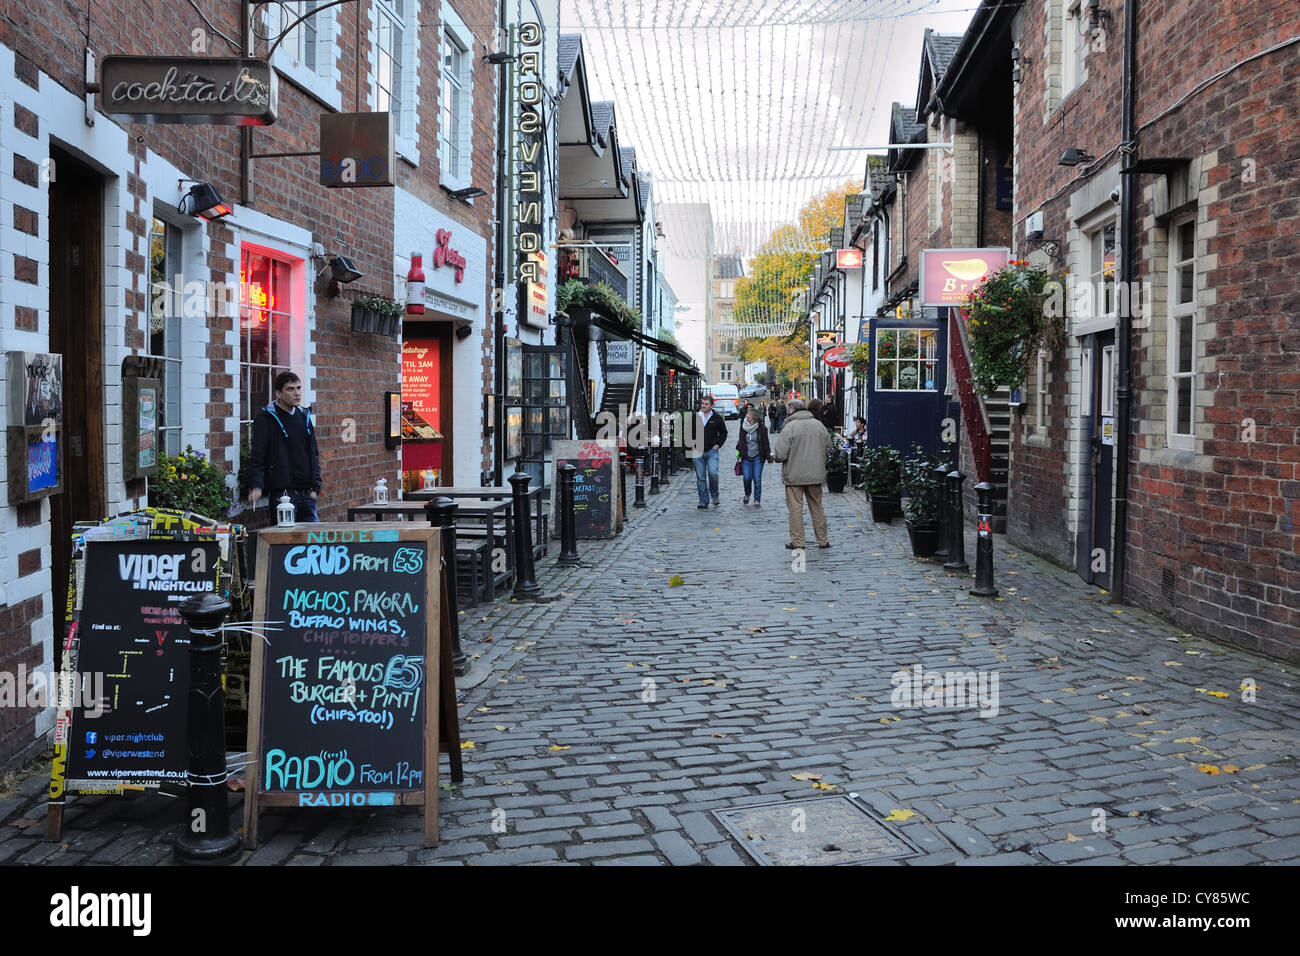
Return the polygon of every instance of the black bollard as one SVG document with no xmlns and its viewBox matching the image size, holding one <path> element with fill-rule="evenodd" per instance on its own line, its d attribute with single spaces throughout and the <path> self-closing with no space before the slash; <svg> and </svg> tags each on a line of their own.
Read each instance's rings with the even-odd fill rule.
<svg viewBox="0 0 1300 956">
<path fill-rule="evenodd" d="M 934 468 L 932 474 L 935 481 L 934 495 L 939 524 L 939 547 L 931 557 L 937 560 L 946 560 L 948 556 L 948 549 L 949 519 L 946 486 L 946 477 L 949 470 L 946 466 L 940 465 Z"/>
<path fill-rule="evenodd" d="M 635 489 L 634 508 L 647 508 L 645 482 L 645 459 L 646 449 L 643 447 L 636 450 L 635 469 Z"/>
<path fill-rule="evenodd" d="M 992 486 L 986 482 L 981 482 L 975 486 L 978 497 L 977 556 L 975 586 L 968 590 L 972 595 L 986 597 L 996 597 L 999 593 L 994 584 L 993 561 L 993 545 L 990 521 L 992 514 Z"/>
<path fill-rule="evenodd" d="M 535 580 L 535 574 L 532 539 L 532 519 L 528 495 L 529 475 L 520 471 L 513 474 L 508 479 L 512 487 L 514 522 L 515 580 L 513 596 L 521 600 L 536 600 L 541 590 Z"/>
<path fill-rule="evenodd" d="M 219 865 L 233 862 L 240 854 L 241 836 L 229 826 L 227 775 L 225 752 L 225 695 L 221 684 L 220 658 L 222 645 L 220 627 L 232 607 L 228 601 L 209 593 L 192 597 L 182 604 L 179 611 L 190 631 L 189 657 L 190 683 L 186 715 L 186 736 L 189 757 L 187 775 L 189 812 L 173 848 L 174 859 L 180 863 L 195 865 Z"/>
<path fill-rule="evenodd" d="M 424 509 L 431 526 L 440 530 L 443 556 L 442 561 L 447 584 L 448 615 L 451 631 L 453 655 L 453 671 L 456 676 L 464 676 L 469 672 L 470 662 L 460 644 L 459 629 L 458 588 L 457 572 L 455 514 L 457 507 L 453 499 L 439 496 L 427 502 Z M 494 542 L 489 542 L 489 548 L 494 547 Z M 494 573 L 489 566 L 488 575 Z"/>
<path fill-rule="evenodd" d="M 576 529 L 574 509 L 574 485 L 577 468 L 569 462 L 559 467 L 560 495 L 560 510 L 561 552 L 557 559 L 557 563 L 570 565 L 579 563 L 580 559 L 576 549 Z"/>
<path fill-rule="evenodd" d="M 964 524 L 962 494 L 962 484 L 966 477 L 955 469 L 947 475 L 949 521 L 948 556 L 949 560 L 943 566 L 945 571 L 966 572 L 970 570 L 964 555 Z"/>
<path fill-rule="evenodd" d="M 659 439 L 656 435 L 652 440 L 652 446 L 650 450 L 650 479 L 649 494 L 653 495 L 657 495 L 661 493 L 660 482 L 660 466 L 661 450 L 659 444 Z"/>
</svg>

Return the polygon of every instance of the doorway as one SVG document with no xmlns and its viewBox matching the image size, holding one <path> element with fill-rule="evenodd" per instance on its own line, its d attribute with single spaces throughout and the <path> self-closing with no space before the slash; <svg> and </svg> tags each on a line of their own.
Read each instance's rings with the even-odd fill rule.
<svg viewBox="0 0 1300 956">
<path fill-rule="evenodd" d="M 1114 329 L 1112 329 L 1088 335 L 1083 344 L 1083 381 L 1087 390 L 1081 401 L 1081 429 L 1088 442 L 1089 451 L 1081 484 L 1083 491 L 1083 512 L 1078 539 L 1076 562 L 1077 572 L 1087 582 L 1109 590 L 1111 585 L 1113 473 L 1115 429 L 1115 405 L 1117 358 Z"/>
<path fill-rule="evenodd" d="M 55 173 L 49 184 L 49 343 L 50 353 L 63 355 L 63 460 L 64 474 L 63 493 L 51 497 L 50 518 L 53 615 L 57 668 L 65 637 L 65 614 L 74 522 L 104 518 L 107 510 L 104 380 L 103 177 L 69 153 L 52 146 L 50 159 Z"/>
</svg>

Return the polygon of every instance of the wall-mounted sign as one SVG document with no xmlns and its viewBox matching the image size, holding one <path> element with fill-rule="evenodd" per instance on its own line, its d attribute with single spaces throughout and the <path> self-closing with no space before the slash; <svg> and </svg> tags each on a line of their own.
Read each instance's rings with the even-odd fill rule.
<svg viewBox="0 0 1300 956">
<path fill-rule="evenodd" d="M 1101 440 L 1103 445 L 1108 445 L 1113 446 L 1115 442 L 1115 418 L 1103 418 L 1101 425 Z"/>
<path fill-rule="evenodd" d="M 8 397 L 7 407 L 6 452 L 9 503 L 14 504 L 56 494 L 62 490 L 61 447 L 62 410 L 62 355 L 15 351 L 7 353 L 8 367 L 7 371 Z"/>
<path fill-rule="evenodd" d="M 836 251 L 837 263 L 837 267 L 841 269 L 854 269 L 861 268 L 863 263 L 863 255 L 860 249 L 842 249 Z"/>
<path fill-rule="evenodd" d="M 546 253 L 540 251 L 532 254 L 531 258 L 537 265 L 537 280 L 528 283 L 526 319 L 529 324 L 545 327 L 549 324 L 548 307 L 548 263 Z"/>
<path fill-rule="evenodd" d="M 834 330 L 818 330 L 816 334 L 816 339 L 818 347 L 828 347 L 836 344 L 838 336 Z"/>
<path fill-rule="evenodd" d="M 1011 251 L 1005 248 L 967 248 L 963 249 L 922 249 L 919 277 L 920 306 L 956 307 L 963 304 L 967 296 L 988 276 L 1008 263 Z"/>
<path fill-rule="evenodd" d="M 505 340 L 506 350 L 506 383 L 505 398 L 507 402 L 522 402 L 523 394 L 523 353 L 521 340 L 508 338 Z"/>
<path fill-rule="evenodd" d="M 234 125 L 270 125 L 275 122 L 278 103 L 278 77 L 266 60 L 255 58 L 224 58 L 109 55 L 102 60 L 99 89 L 103 109 L 109 115 L 129 122 Z"/>
<path fill-rule="evenodd" d="M 514 119 L 515 147 L 514 168 L 517 193 L 514 213 L 516 253 L 512 281 L 536 283 L 540 281 L 540 265 L 532 256 L 543 249 L 542 222 L 543 197 L 542 193 L 540 163 L 546 158 L 541 155 L 542 51 L 542 30 L 538 23 L 526 22 L 519 25 L 517 35 L 520 49 L 517 55 L 517 65 L 512 68 L 513 89 L 516 108 Z"/>
<path fill-rule="evenodd" d="M 320 115 L 320 183 L 328 187 L 394 186 L 395 146 L 392 113 L 385 111 L 361 113 L 326 113 Z"/>
<path fill-rule="evenodd" d="M 432 262 L 435 268 L 451 267 L 454 271 L 455 279 L 457 283 L 463 282 L 466 265 L 466 260 L 457 250 L 451 247 L 452 231 L 447 229 L 439 229 L 436 233 L 436 246 L 433 253 Z"/>
<path fill-rule="evenodd" d="M 851 363 L 848 350 L 846 346 L 836 346 L 827 350 L 823 356 L 823 361 L 826 365 L 837 368 L 848 367 Z"/>
<path fill-rule="evenodd" d="M 472 317 L 472 309 L 467 304 L 437 293 L 426 286 L 423 295 L 426 305 L 430 308 L 454 316 L 468 318 Z M 427 320 L 436 320 L 440 317 L 427 311 L 423 317 Z"/>
</svg>

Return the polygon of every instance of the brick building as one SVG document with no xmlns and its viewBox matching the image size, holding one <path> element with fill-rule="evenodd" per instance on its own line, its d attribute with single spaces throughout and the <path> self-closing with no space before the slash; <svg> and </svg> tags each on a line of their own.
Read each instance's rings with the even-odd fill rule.
<svg viewBox="0 0 1300 956">
<path fill-rule="evenodd" d="M 1291 660 L 1300 658 L 1300 571 L 1291 511 L 1297 494 L 1296 334 L 1289 319 L 1299 304 L 1296 282 L 1300 131 L 1291 108 L 1300 89 L 1300 13 L 1293 4 L 1265 2 L 1229 12 L 1219 3 L 1139 2 L 1135 12 L 1133 132 L 1124 129 L 1126 6 L 1035 0 L 1017 8 L 985 2 L 974 17 L 939 97 L 945 108 L 989 130 L 1009 124 L 1014 153 L 1014 205 L 1008 234 L 1016 254 L 1044 266 L 1062 282 L 1067 341 L 1063 354 L 1041 354 L 1011 429 L 1008 540 L 1075 568 L 1082 578 L 1212 636 Z M 1131 236 L 1126 237 L 1125 200 L 1132 194 Z M 996 245 L 1001 226 L 993 226 L 980 244 Z M 1012 97 L 1004 94 L 1005 77 L 1015 79 Z"/>
<path fill-rule="evenodd" d="M 269 38 L 282 37 L 269 58 L 279 87 L 273 126 L 242 128 L 198 119 L 174 126 L 110 118 L 103 109 L 105 92 L 86 97 L 87 54 L 205 57 L 240 56 L 240 3 L 173 5 L 164 16 L 143 0 L 122 0 L 90 12 L 57 3 L 8 4 L 0 21 L 0 150 L 7 175 L 0 180 L 0 330 L 4 350 L 62 356 L 61 493 L 41 497 L 16 486 L 21 462 L 8 454 L 0 474 L 0 670 L 50 668 L 58 648 L 72 522 L 147 506 L 150 479 L 133 477 L 125 397 L 131 376 L 145 369 L 162 379 L 157 450 L 172 454 L 191 444 L 233 477 L 239 471 L 241 438 L 254 413 L 271 400 L 270 382 L 281 368 L 298 372 L 317 424 L 323 471 L 322 518 L 341 519 L 347 506 L 367 497 L 378 476 L 398 480 L 400 452 L 384 447 L 385 392 L 402 388 L 402 336 L 353 331 L 351 299 L 359 289 L 403 300 L 410 252 L 422 252 L 428 283 L 424 324 L 407 326 L 406 338 L 431 338 L 440 346 L 439 429 L 444 436 L 444 479 L 472 483 L 491 467 L 480 396 L 491 389 L 491 273 L 497 77 L 482 56 L 494 48 L 497 8 L 490 0 L 375 0 L 329 8 L 295 25 L 315 4 L 262 5 L 249 29 L 252 56 L 268 57 Z M 318 151 L 322 113 L 390 111 L 397 147 L 392 188 L 326 188 L 316 155 L 264 156 Z M 50 726 L 51 711 L 0 710 L 0 766 L 33 755 Z M 209 223 L 178 209 L 195 183 L 210 184 L 234 212 Z M 329 259 L 346 255 L 363 275 L 341 291 L 330 284 Z M 432 264 L 440 244 L 464 257 L 464 270 Z M 10 363 L 0 363 L 7 395 L 14 389 Z M 466 187 L 481 187 L 484 196 L 455 198 Z"/>
</svg>

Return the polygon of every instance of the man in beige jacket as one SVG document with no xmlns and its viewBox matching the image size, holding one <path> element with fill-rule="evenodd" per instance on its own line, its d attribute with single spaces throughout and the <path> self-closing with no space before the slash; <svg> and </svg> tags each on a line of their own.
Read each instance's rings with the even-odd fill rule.
<svg viewBox="0 0 1300 956">
<path fill-rule="evenodd" d="M 826 518 L 822 506 L 822 488 L 826 475 L 826 456 L 830 446 L 829 431 L 809 410 L 803 401 L 796 399 L 788 403 L 788 416 L 773 448 L 773 457 L 783 464 L 782 474 L 789 517 L 790 542 L 785 546 L 794 551 L 804 547 L 803 503 L 806 496 L 815 535 L 820 548 L 830 548 Z"/>
</svg>

